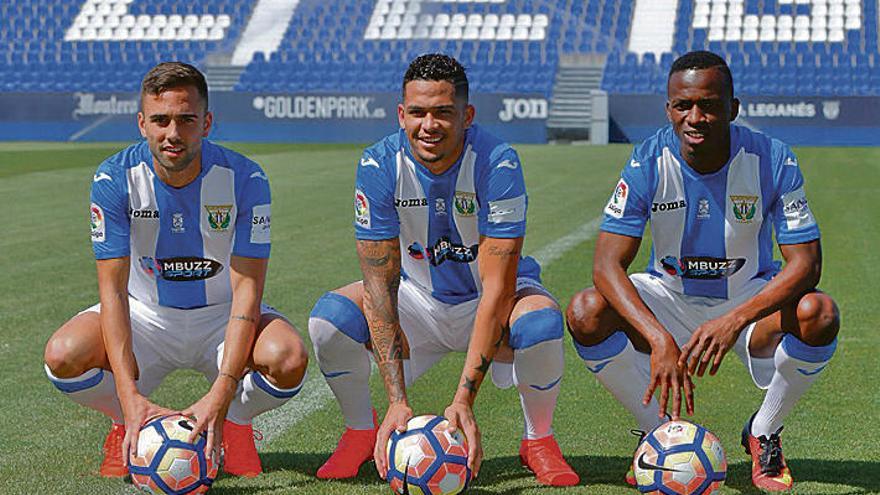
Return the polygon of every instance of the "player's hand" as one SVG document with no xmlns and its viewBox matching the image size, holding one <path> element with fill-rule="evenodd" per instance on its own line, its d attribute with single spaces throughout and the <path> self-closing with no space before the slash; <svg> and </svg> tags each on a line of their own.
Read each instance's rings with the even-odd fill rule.
<svg viewBox="0 0 880 495">
<path fill-rule="evenodd" d="M 376 441 L 373 455 L 377 471 L 382 479 L 386 479 L 389 466 L 386 447 L 393 430 L 402 433 L 406 431 L 406 426 L 409 419 L 413 417 L 412 409 L 404 402 L 394 402 L 389 406 L 382 423 L 378 428 Z"/>
<path fill-rule="evenodd" d="M 678 362 L 680 366 L 686 368 L 691 375 L 695 374 L 702 377 L 709 366 L 709 374 L 715 376 L 725 355 L 734 345 L 745 325 L 732 315 L 725 315 L 703 323 L 692 335 L 690 339 L 682 348 Z"/>
<path fill-rule="evenodd" d="M 193 405 L 183 411 L 181 414 L 194 418 L 195 427 L 187 442 L 194 443 L 202 431 L 206 432 L 207 441 L 206 452 L 212 454 L 215 459 L 220 459 L 220 448 L 222 441 L 223 424 L 231 401 L 225 395 L 212 388 L 209 392 Z"/>
<path fill-rule="evenodd" d="M 140 429 L 148 420 L 158 416 L 162 416 L 176 414 L 176 412 L 166 408 L 156 405 L 140 394 L 135 394 L 126 400 L 122 402 L 125 427 L 125 434 L 122 446 L 122 453 L 124 457 L 126 465 L 129 465 L 131 454 L 136 452 L 138 443 Z"/>
<path fill-rule="evenodd" d="M 679 419 L 683 394 L 688 416 L 694 414 L 694 402 L 693 395 L 694 385 L 684 366 L 679 365 L 679 358 L 680 352 L 675 342 L 670 339 L 669 341 L 652 347 L 651 358 L 651 380 L 643 398 L 643 404 L 647 406 L 650 402 L 655 390 L 659 388 L 660 392 L 658 413 L 661 418 L 667 416 L 667 408 L 670 390 L 672 394 L 672 407 L 669 415 L 674 420 Z"/>
<path fill-rule="evenodd" d="M 445 409 L 444 414 L 449 423 L 448 432 L 453 433 L 460 428 L 464 434 L 468 443 L 468 452 L 467 461 L 473 478 L 477 478 L 483 456 L 483 451 L 481 441 L 481 434 L 474 416 L 472 408 L 469 404 L 461 402 L 454 402 Z"/>
</svg>

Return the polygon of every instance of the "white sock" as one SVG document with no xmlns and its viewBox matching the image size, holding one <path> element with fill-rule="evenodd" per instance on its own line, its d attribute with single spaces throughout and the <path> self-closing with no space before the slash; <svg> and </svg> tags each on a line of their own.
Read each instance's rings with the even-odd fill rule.
<svg viewBox="0 0 880 495">
<path fill-rule="evenodd" d="M 317 302 L 309 320 L 309 332 L 320 369 L 338 402 L 347 428 L 359 430 L 366 430 L 374 428 L 369 382 L 371 371 L 369 354 L 364 345 L 370 338 L 365 318 L 357 306 L 351 300 L 334 293 L 327 293 Z"/>
<path fill-rule="evenodd" d="M 506 389 L 514 386 L 513 369 L 513 363 L 504 363 L 506 362 L 493 361 L 491 365 L 491 380 L 496 387 L 500 389 Z"/>
<path fill-rule="evenodd" d="M 116 393 L 114 376 L 110 371 L 99 368 L 93 368 L 74 378 L 65 379 L 54 376 L 48 366 L 44 364 L 46 374 L 55 387 L 75 402 L 82 405 L 100 412 L 111 418 L 113 422 L 119 424 L 123 423 L 121 407 Z"/>
<path fill-rule="evenodd" d="M 641 402 L 650 381 L 650 355 L 638 352 L 623 331 L 617 331 L 596 346 L 585 346 L 574 340 L 576 350 L 585 363 L 588 370 L 593 373 L 602 385 L 628 410 L 632 413 L 641 429 L 647 432 L 665 421 L 658 417 L 659 405 L 654 397 L 646 407 Z"/>
<path fill-rule="evenodd" d="M 524 418 L 524 439 L 534 440 L 553 435 L 552 423 L 564 367 L 562 338 L 536 344 L 524 349 L 514 350 L 513 381 L 519 391 Z"/>
<path fill-rule="evenodd" d="M 786 334 L 776 349 L 774 359 L 776 369 L 762 404 L 752 421 L 752 435 L 758 437 L 763 435 L 768 437 L 780 429 L 784 419 L 813 382 L 827 365 L 836 349 L 837 340 L 828 345 L 818 347 L 810 346 L 790 334 Z"/>
<path fill-rule="evenodd" d="M 282 389 L 272 384 L 259 371 L 251 371 L 240 381 L 240 392 L 230 405 L 227 415 L 227 419 L 239 425 L 250 423 L 254 417 L 264 412 L 281 406 L 299 393 L 306 378 L 307 372 L 303 377 L 302 381 L 295 387 L 288 389 Z"/>
</svg>

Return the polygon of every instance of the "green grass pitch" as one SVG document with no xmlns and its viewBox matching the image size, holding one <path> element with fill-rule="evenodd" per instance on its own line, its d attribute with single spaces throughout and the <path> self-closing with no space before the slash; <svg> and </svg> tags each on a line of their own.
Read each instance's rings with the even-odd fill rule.
<svg viewBox="0 0 880 495">
<path fill-rule="evenodd" d="M 88 189 L 97 164 L 124 144 L 0 143 L 0 200 L 5 221 L 0 243 L 0 371 L 0 493 L 131 494 L 131 484 L 96 477 L 101 446 L 109 422 L 99 414 L 73 404 L 52 387 L 41 369 L 44 342 L 60 324 L 97 300 L 95 273 L 88 235 Z M 824 269 L 821 287 L 835 297 L 844 315 L 839 348 L 831 364 L 787 420 L 783 441 L 799 494 L 880 493 L 880 399 L 876 293 L 880 223 L 876 212 L 880 187 L 880 148 L 803 148 L 798 150 L 811 206 L 823 229 Z M 352 189 L 359 146 L 318 146 L 231 144 L 262 164 L 271 178 L 274 200 L 273 252 L 265 300 L 285 312 L 305 336 L 308 312 L 323 292 L 359 278 L 352 229 Z M 487 381 L 480 393 L 475 409 L 484 435 L 486 459 L 470 494 L 611 494 L 636 493 L 622 481 L 636 440 L 627 431 L 634 425 L 626 413 L 585 369 L 566 338 L 566 372 L 554 425 L 563 451 L 584 480 L 582 486 L 566 489 L 541 488 L 518 464 L 517 449 L 523 425 L 516 391 L 498 390 Z M 629 154 L 630 146 L 600 147 L 560 146 L 518 146 L 525 165 L 530 204 L 525 252 L 533 254 L 598 217 Z M 313 474 L 333 448 L 343 425 L 335 402 L 322 402 L 313 393 L 310 402 L 296 398 L 264 428 L 272 434 L 259 444 L 266 474 L 253 480 L 221 477 L 212 492 L 219 494 L 390 494 L 369 463 L 355 480 L 339 482 L 318 481 Z M 750 485 L 748 460 L 738 444 L 741 425 L 757 407 L 762 396 L 732 353 L 716 377 L 698 380 L 696 418 L 720 436 L 731 464 L 724 493 L 757 493 Z M 594 240 L 590 237 L 567 250 L 544 268 L 544 283 L 565 304 L 575 291 L 591 284 L 590 269 Z M 409 394 L 417 413 L 440 413 L 451 398 L 463 358 L 452 354 L 418 381 Z M 174 372 L 153 396 L 157 402 L 181 409 L 207 389 L 203 378 L 191 371 Z M 382 411 L 385 401 L 379 380 L 373 377 L 373 400 Z M 323 380 L 312 359 L 310 388 L 321 389 Z M 644 267 L 647 241 L 634 268 Z"/>
</svg>

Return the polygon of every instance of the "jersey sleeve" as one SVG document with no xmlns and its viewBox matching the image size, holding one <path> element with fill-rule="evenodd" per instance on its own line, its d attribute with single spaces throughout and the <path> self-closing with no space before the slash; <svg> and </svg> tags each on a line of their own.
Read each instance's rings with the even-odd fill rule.
<svg viewBox="0 0 880 495">
<path fill-rule="evenodd" d="M 628 236 L 642 238 L 650 212 L 648 205 L 649 183 L 644 166 L 634 151 L 630 161 L 624 168 L 612 194 L 604 210 L 604 218 L 600 228 L 604 231 Z"/>
<path fill-rule="evenodd" d="M 271 242 L 271 194 L 268 178 L 261 168 L 255 165 L 249 172 L 240 176 L 242 183 L 238 196 L 238 208 L 235 221 L 235 234 L 232 255 L 251 258 L 268 258 L 270 254 Z"/>
<path fill-rule="evenodd" d="M 774 148 L 773 158 L 776 168 L 777 196 L 770 208 L 770 217 L 776 233 L 777 243 L 782 244 L 797 244 L 811 241 L 820 238 L 818 226 L 808 204 L 804 189 L 804 179 L 795 155 L 789 147 L 776 141 Z"/>
<path fill-rule="evenodd" d="M 98 169 L 93 178 L 90 195 L 90 217 L 91 237 L 94 254 L 96 259 L 109 259 L 130 256 L 130 221 L 128 209 L 129 204 L 127 196 L 127 181 L 123 174 L 118 173 L 118 169 L 105 162 Z"/>
<path fill-rule="evenodd" d="M 399 218 L 394 202 L 394 187 L 392 170 L 388 169 L 392 163 L 376 159 L 368 150 L 363 155 L 357 166 L 356 185 L 354 197 L 354 208 L 355 218 L 354 222 L 356 238 L 360 240 L 383 240 L 398 237 L 400 232 Z"/>
<path fill-rule="evenodd" d="M 498 238 L 512 238 L 523 237 L 526 231 L 527 197 L 521 162 L 516 152 L 507 145 L 490 155 L 490 168 L 477 179 L 477 198 L 480 203 L 478 218 L 479 233 L 484 236 Z"/>
</svg>

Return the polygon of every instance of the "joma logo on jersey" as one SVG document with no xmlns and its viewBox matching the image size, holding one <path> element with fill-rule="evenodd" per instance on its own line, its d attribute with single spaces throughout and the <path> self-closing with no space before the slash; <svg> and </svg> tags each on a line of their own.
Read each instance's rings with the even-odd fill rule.
<svg viewBox="0 0 880 495">
<path fill-rule="evenodd" d="M 223 265 L 214 260 L 194 257 L 179 257 L 162 259 L 147 257 L 140 257 L 139 263 L 143 271 L 150 275 L 170 281 L 187 281 L 202 280 L 210 278 L 216 275 L 222 271 Z"/>
<path fill-rule="evenodd" d="M 682 199 L 683 200 L 679 200 L 661 203 L 652 203 L 652 212 L 664 212 L 678 209 L 687 207 L 686 201 Z"/>
<path fill-rule="evenodd" d="M 670 275 L 693 279 L 719 279 L 729 277 L 741 269 L 744 265 L 746 260 L 743 258 L 727 259 L 710 257 L 684 257 L 679 260 L 674 256 L 665 256 L 660 262 L 664 270 Z"/>
<path fill-rule="evenodd" d="M 223 231 L 228 230 L 231 222 L 231 213 L 232 205 L 205 205 L 205 209 L 207 210 L 207 217 L 210 228 L 214 231 Z"/>
<path fill-rule="evenodd" d="M 131 218 L 154 219 L 159 219 L 159 211 L 151 209 L 130 209 L 129 212 Z"/>
<path fill-rule="evenodd" d="M 404 199 L 396 198 L 395 201 L 395 206 L 404 208 L 409 207 L 424 207 L 428 206 L 427 198 L 418 198 Z"/>
<path fill-rule="evenodd" d="M 730 197 L 732 204 L 734 217 L 738 223 L 751 223 L 756 215 L 756 205 L 758 198 L 757 196 L 743 195 L 731 195 Z"/>
</svg>

